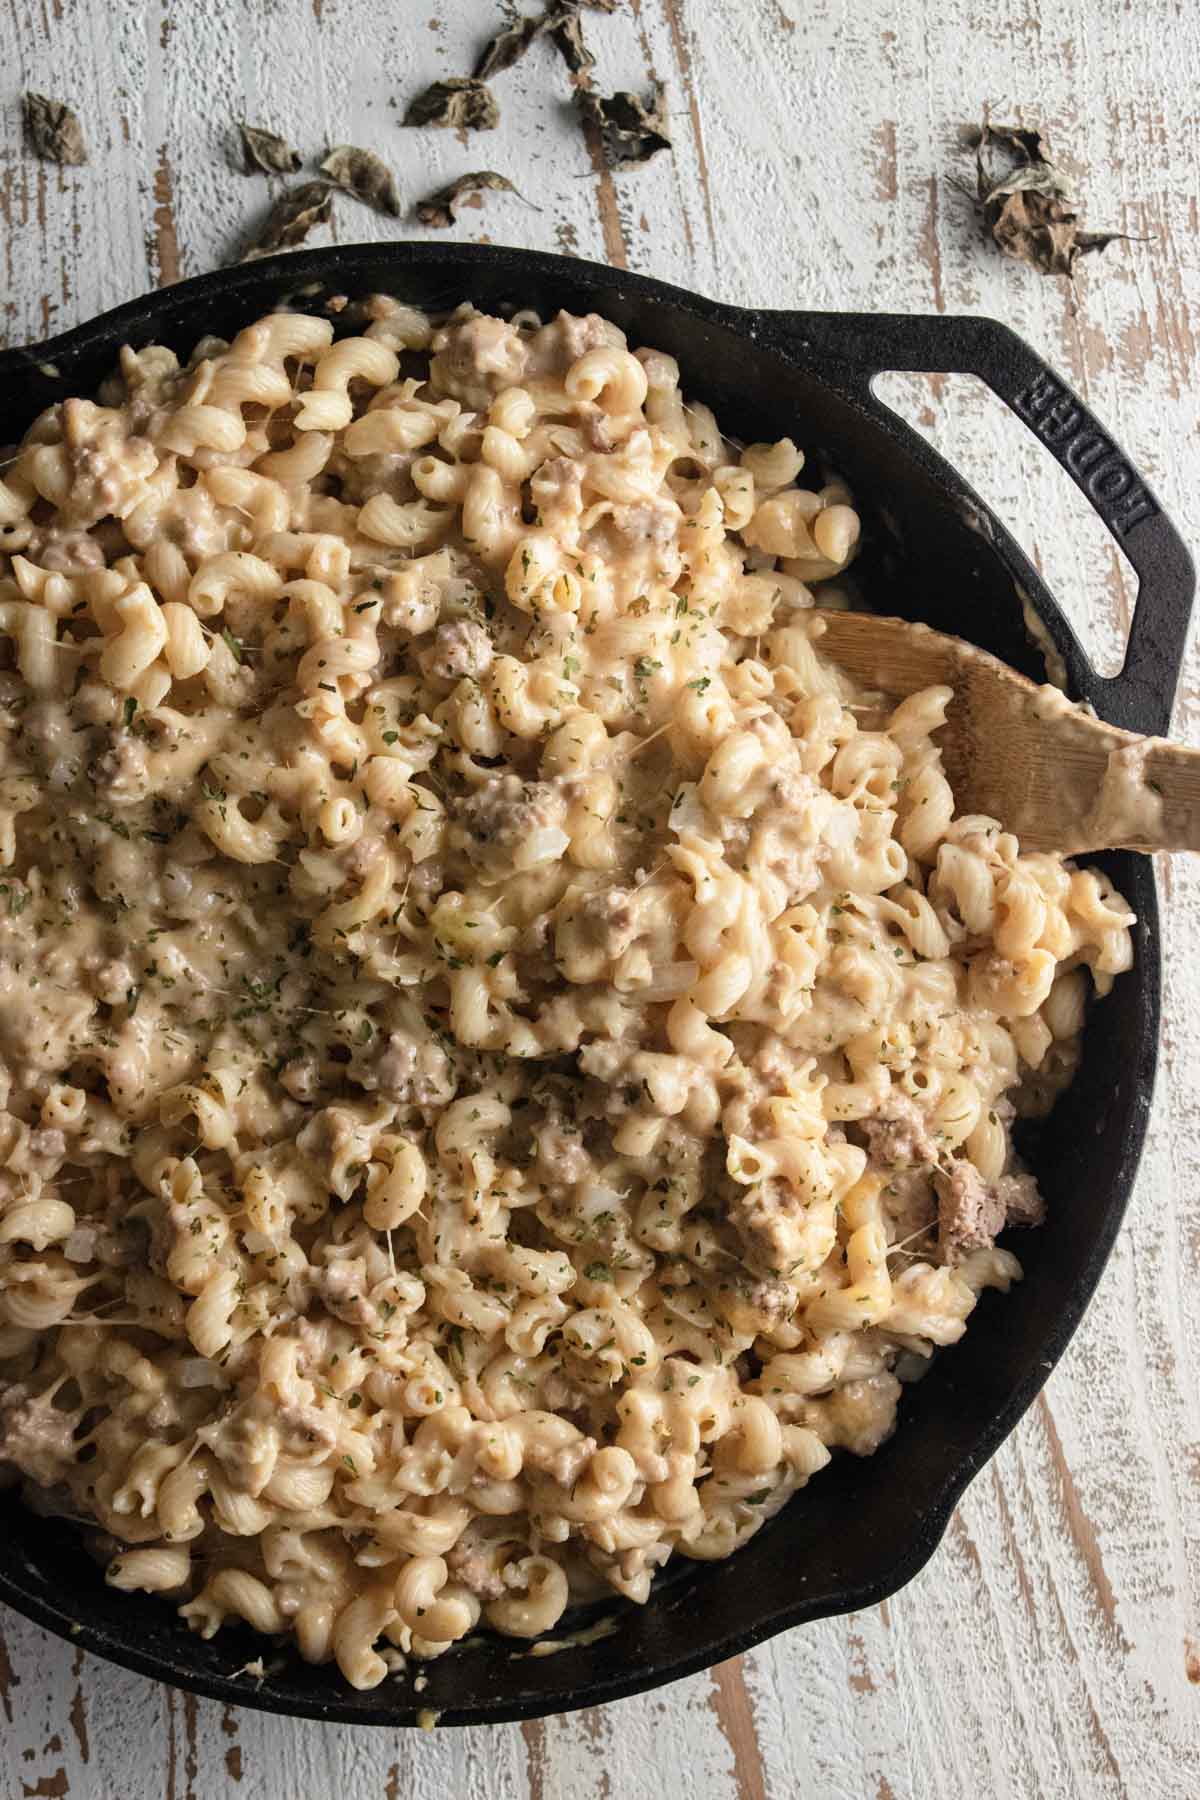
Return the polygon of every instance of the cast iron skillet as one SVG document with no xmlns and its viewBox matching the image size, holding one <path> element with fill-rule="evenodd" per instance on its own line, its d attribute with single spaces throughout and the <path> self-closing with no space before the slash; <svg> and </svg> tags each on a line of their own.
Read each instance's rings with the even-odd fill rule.
<svg viewBox="0 0 1200 1800">
<path fill-rule="evenodd" d="M 1044 665 L 1022 624 L 1022 594 L 1038 613 L 1065 664 L 1070 691 L 1112 722 L 1148 733 L 1167 728 L 1191 608 L 1193 576 L 1187 550 L 1151 492 L 1082 404 L 1019 337 L 988 319 L 745 311 L 597 264 L 504 248 L 391 243 L 299 253 L 211 274 L 141 299 L 41 346 L 0 354 L 0 437 L 14 439 L 39 411 L 64 396 L 94 391 L 124 343 L 163 342 L 182 352 L 208 332 L 226 336 L 274 305 L 320 310 L 327 296 L 383 291 L 435 310 L 469 299 L 486 310 L 597 311 L 680 360 L 685 390 L 710 404 L 727 432 L 755 441 L 788 434 L 847 478 L 867 516 L 867 546 L 859 567 L 871 603 L 969 638 L 1040 680 Z M 213 1698 L 285 1714 L 355 1723 L 408 1724 L 428 1708 L 446 1725 L 513 1720 L 607 1701 L 682 1677 L 800 1623 L 876 1603 L 909 1581 L 933 1554 L 960 1494 L 1028 1407 L 1066 1346 L 1098 1281 L 1125 1209 L 1145 1135 L 1155 1068 L 1160 1001 L 1156 895 L 1149 861 L 1124 853 L 1103 863 L 1138 912 L 1135 967 L 1090 1018 L 1081 1071 L 1047 1126 L 1023 1143 L 1049 1201 L 1049 1223 L 1019 1243 L 1027 1278 L 1006 1298 L 985 1294 L 963 1343 L 937 1357 L 927 1378 L 905 1392 L 896 1436 L 870 1460 L 841 1456 L 731 1561 L 708 1565 L 674 1559 L 648 1606 L 596 1608 L 582 1620 L 615 1617 L 617 1631 L 539 1658 L 491 1635 L 421 1669 L 426 1685 L 416 1694 L 411 1671 L 366 1694 L 347 1690 L 331 1667 L 313 1668 L 234 1629 L 202 1643 L 159 1601 L 108 1590 L 67 1527 L 36 1518 L 10 1493 L 0 1496 L 0 1598 L 46 1627 L 116 1662 Z M 871 381 L 881 370 L 966 371 L 981 377 L 1029 424 L 1083 491 L 1130 560 L 1141 581 L 1124 670 L 1115 680 L 1098 676 L 1028 559 L 960 476 L 872 395 Z M 262 1653 L 268 1673 L 260 1683 L 235 1671 Z"/>
</svg>

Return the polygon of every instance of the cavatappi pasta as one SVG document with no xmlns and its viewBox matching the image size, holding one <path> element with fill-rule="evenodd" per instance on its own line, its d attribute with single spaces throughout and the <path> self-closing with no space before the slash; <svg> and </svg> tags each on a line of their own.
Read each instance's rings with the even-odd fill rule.
<svg viewBox="0 0 1200 1800">
<path fill-rule="evenodd" d="M 950 691 L 928 689 L 887 713 L 821 663 L 805 609 L 854 556 L 860 522 L 842 485 L 804 485 L 804 458 L 790 441 L 734 448 L 704 406 L 684 404 L 670 356 L 637 350 L 601 318 L 457 315 L 443 325 L 379 299 L 341 342 L 322 318 L 275 314 L 179 363 L 166 349 L 127 350 L 98 403 L 74 398 L 45 412 L 0 471 L 0 1462 L 42 1508 L 91 1522 L 113 1586 L 164 1592 L 204 1635 L 240 1619 L 369 1688 L 404 1656 L 434 1657 L 481 1623 L 526 1638 L 605 1589 L 641 1601 L 667 1556 L 725 1557 L 841 1449 L 869 1454 L 891 1430 L 903 1372 L 960 1336 L 980 1290 L 1020 1275 L 997 1231 L 1039 1218 L 1040 1199 L 1009 1143 L 1013 1110 L 1045 1109 L 1073 1072 L 1089 979 L 1102 993 L 1130 962 L 1129 908 L 1100 875 L 1021 848 L 996 820 L 957 816 L 934 740 Z"/>
</svg>

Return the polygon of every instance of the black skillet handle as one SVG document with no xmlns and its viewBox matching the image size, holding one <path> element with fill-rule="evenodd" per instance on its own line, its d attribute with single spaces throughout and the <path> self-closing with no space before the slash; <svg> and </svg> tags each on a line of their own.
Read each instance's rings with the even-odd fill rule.
<svg viewBox="0 0 1200 1800">
<path fill-rule="evenodd" d="M 1150 488 L 1084 404 L 1021 337 L 996 320 L 960 316 L 797 314 L 766 314 L 765 321 L 778 326 L 785 345 L 806 345 L 851 376 L 874 409 L 881 407 L 870 393 L 871 380 L 884 371 L 966 373 L 980 377 L 1034 432 L 1083 493 L 1127 557 L 1139 579 L 1123 669 L 1116 678 L 1094 677 L 1097 708 L 1111 722 L 1156 735 L 1167 730 L 1184 652 L 1195 587 L 1195 571 L 1187 547 Z"/>
</svg>

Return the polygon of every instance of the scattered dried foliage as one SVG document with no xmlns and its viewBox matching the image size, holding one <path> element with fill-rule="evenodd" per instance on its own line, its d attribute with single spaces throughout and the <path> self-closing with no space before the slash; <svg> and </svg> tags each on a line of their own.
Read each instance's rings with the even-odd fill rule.
<svg viewBox="0 0 1200 1800">
<path fill-rule="evenodd" d="M 1078 203 L 1069 180 L 1050 158 L 1041 131 L 987 123 L 975 135 L 976 185 L 972 199 L 990 237 L 1003 253 L 1045 274 L 1072 277 L 1078 257 L 1099 251 L 1127 234 L 1085 231 L 1080 224 Z"/>
<path fill-rule="evenodd" d="M 320 165 L 320 171 L 334 185 L 375 210 L 393 217 L 400 217 L 401 208 L 395 177 L 386 163 L 372 151 L 344 144 L 331 150 Z"/>
<path fill-rule="evenodd" d="M 619 91 L 606 98 L 589 89 L 581 89 L 578 98 L 584 117 L 592 120 L 600 129 L 607 162 L 614 168 L 643 164 L 660 151 L 672 147 L 663 104 L 664 92 L 662 84 L 656 81 L 646 102 L 631 92 Z"/>
<path fill-rule="evenodd" d="M 465 174 L 417 205 L 416 214 L 421 223 L 434 228 L 448 228 L 457 221 L 458 208 L 469 196 L 488 191 L 519 192 L 507 177 L 492 171 L 477 171 Z"/>
<path fill-rule="evenodd" d="M 243 169 L 245 173 L 293 173 L 300 168 L 302 160 L 300 153 L 282 137 L 269 131 L 241 122 L 239 126 L 243 157 Z"/>
<path fill-rule="evenodd" d="M 89 160 L 81 124 L 74 110 L 64 103 L 28 90 L 24 96 L 25 121 L 30 142 L 36 154 L 43 159 L 67 166 L 80 166 Z"/>
<path fill-rule="evenodd" d="M 404 123 L 409 126 L 428 125 L 447 128 L 475 130 L 493 130 L 499 122 L 500 112 L 494 97 L 484 82 L 477 78 L 455 78 L 434 83 L 414 99 L 406 113 Z"/>
<path fill-rule="evenodd" d="M 245 262 L 296 247 L 304 242 L 313 226 L 327 223 L 331 215 L 333 188 L 323 181 L 311 181 L 285 192 L 274 205 L 262 228 L 239 260 Z"/>
</svg>

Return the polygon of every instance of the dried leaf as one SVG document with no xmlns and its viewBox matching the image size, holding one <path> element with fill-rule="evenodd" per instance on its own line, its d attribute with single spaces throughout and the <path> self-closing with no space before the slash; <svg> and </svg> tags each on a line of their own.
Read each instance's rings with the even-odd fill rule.
<svg viewBox="0 0 1200 1800">
<path fill-rule="evenodd" d="M 80 122 L 75 112 L 64 103 L 27 90 L 24 96 L 25 120 L 32 148 L 39 157 L 62 165 L 77 166 L 87 163 L 88 154 Z"/>
<path fill-rule="evenodd" d="M 448 228 L 456 222 L 458 205 L 470 194 L 488 191 L 519 192 L 508 178 L 493 171 L 477 171 L 465 174 L 417 205 L 416 212 L 421 223 L 436 228 Z"/>
<path fill-rule="evenodd" d="M 403 123 L 409 126 L 429 125 L 459 129 L 491 130 L 499 123 L 499 107 L 490 91 L 482 80 L 475 78 L 457 78 L 434 83 L 412 101 Z"/>
<path fill-rule="evenodd" d="M 587 9 L 611 14 L 617 10 L 619 0 L 555 0 L 547 9 L 542 22 L 544 31 L 551 37 L 574 78 L 586 77 L 595 64 L 595 58 L 585 44 L 582 34 L 581 10 Z"/>
<path fill-rule="evenodd" d="M 275 133 L 241 122 L 239 126 L 243 155 L 243 171 L 249 175 L 257 172 L 286 174 L 294 172 L 300 168 L 302 160 L 300 153 L 283 138 Z"/>
<path fill-rule="evenodd" d="M 1085 231 L 1080 225 L 1077 201 L 1067 176 L 1051 162 L 1042 133 L 1018 127 L 984 124 L 975 140 L 976 176 L 975 204 L 993 241 L 1003 253 L 1046 274 L 1072 277 L 1077 257 L 1101 250 L 1127 234 Z M 997 166 L 996 152 L 1007 167 Z"/>
<path fill-rule="evenodd" d="M 311 181 L 285 192 L 274 205 L 261 231 L 240 260 L 245 262 L 301 245 L 314 225 L 327 223 L 331 215 L 333 189 L 325 182 Z"/>
<path fill-rule="evenodd" d="M 511 26 L 494 37 L 485 48 L 474 71 L 475 79 L 486 80 L 510 68 L 521 59 L 534 41 L 543 34 L 552 37 L 573 74 L 583 73 L 594 66 L 595 60 L 584 44 L 579 13 L 583 8 L 612 14 L 617 9 L 618 0 L 552 0 L 540 17 L 522 16 Z"/>
<path fill-rule="evenodd" d="M 986 123 L 970 132 L 968 142 L 977 152 L 989 145 L 1005 148 L 1021 164 L 1050 163 L 1046 143 L 1040 131 L 1016 126 L 996 126 Z"/>
<path fill-rule="evenodd" d="M 585 75 L 595 64 L 595 58 L 585 44 L 582 34 L 582 24 L 577 7 L 572 4 L 553 8 L 546 16 L 545 26 L 573 76 Z"/>
<path fill-rule="evenodd" d="M 513 25 L 495 36 L 486 46 L 477 63 L 473 79 L 484 82 L 510 68 L 523 57 L 530 45 L 544 30 L 544 20 L 532 17 L 522 17 Z"/>
<path fill-rule="evenodd" d="M 347 145 L 332 149 L 320 165 L 320 171 L 337 186 L 377 211 L 396 217 L 400 215 L 401 208 L 394 174 L 381 158 L 371 151 Z"/>
<path fill-rule="evenodd" d="M 600 129 L 606 158 L 611 168 L 642 164 L 658 152 L 672 147 L 663 106 L 664 90 L 662 83 L 654 82 L 648 103 L 629 91 L 619 91 L 608 97 L 598 95 L 590 90 L 580 90 L 579 102 L 586 118 L 591 119 Z"/>
</svg>

